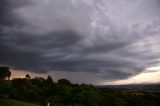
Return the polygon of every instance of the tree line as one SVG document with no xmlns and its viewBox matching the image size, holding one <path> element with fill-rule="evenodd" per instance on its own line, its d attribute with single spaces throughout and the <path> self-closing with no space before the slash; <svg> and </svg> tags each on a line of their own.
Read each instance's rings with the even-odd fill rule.
<svg viewBox="0 0 160 106">
<path fill-rule="evenodd" d="M 45 79 L 41 77 L 37 77 L 31 78 L 29 74 L 26 74 L 25 78 L 14 78 L 13 80 L 9 80 L 11 73 L 9 69 L 9 68 L 0 67 L 0 95 L 8 95 L 8 97 L 12 99 L 19 100 L 36 103 L 45 106 L 47 102 L 49 102 L 51 106 L 160 106 L 160 100 L 159 102 L 160 95 L 159 93 L 149 92 L 141 93 L 135 92 L 131 92 L 125 93 L 118 90 L 111 89 L 107 88 L 103 89 L 92 86 L 94 85 L 80 84 L 72 84 L 69 80 L 65 79 L 59 79 L 58 82 L 54 82 L 50 75 Z"/>
</svg>

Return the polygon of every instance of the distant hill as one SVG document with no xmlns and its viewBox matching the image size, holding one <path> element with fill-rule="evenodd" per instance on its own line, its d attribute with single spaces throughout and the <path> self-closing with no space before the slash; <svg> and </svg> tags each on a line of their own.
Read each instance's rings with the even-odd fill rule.
<svg viewBox="0 0 160 106">
<path fill-rule="evenodd" d="M 129 84 L 127 85 L 103 85 L 97 86 L 95 87 L 106 89 L 112 89 L 127 90 L 143 90 L 148 91 L 146 90 L 151 91 L 160 91 L 160 84 Z"/>
</svg>

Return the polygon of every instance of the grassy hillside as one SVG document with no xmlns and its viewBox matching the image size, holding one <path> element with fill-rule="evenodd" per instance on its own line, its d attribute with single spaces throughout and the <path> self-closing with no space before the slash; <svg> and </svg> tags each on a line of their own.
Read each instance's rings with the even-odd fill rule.
<svg viewBox="0 0 160 106">
<path fill-rule="evenodd" d="M 15 100 L 1 99 L 0 100 L 0 106 L 40 106 L 38 105 L 32 104 L 20 101 Z"/>
</svg>

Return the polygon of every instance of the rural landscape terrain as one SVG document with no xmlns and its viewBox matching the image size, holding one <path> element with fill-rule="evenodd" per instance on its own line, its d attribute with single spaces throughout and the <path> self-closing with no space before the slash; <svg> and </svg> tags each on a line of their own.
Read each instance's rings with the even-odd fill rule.
<svg viewBox="0 0 160 106">
<path fill-rule="evenodd" d="M 7 67 L 1 67 L 0 70 L 0 105 L 3 106 L 46 106 L 49 102 L 50 106 L 159 106 L 160 104 L 160 84 L 156 84 L 128 85 L 116 85 L 96 86 L 84 84 L 72 84 L 69 80 L 65 79 L 59 79 L 58 82 L 54 82 L 50 76 L 46 79 L 39 77 L 31 78 L 29 74 L 26 74 L 25 78 L 15 78 L 12 80 L 8 79 L 11 74 Z"/>
</svg>

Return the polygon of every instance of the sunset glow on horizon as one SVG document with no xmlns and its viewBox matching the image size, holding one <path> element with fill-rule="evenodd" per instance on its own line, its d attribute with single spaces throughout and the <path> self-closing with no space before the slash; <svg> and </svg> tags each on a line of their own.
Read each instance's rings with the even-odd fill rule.
<svg viewBox="0 0 160 106">
<path fill-rule="evenodd" d="M 153 67 L 149 68 L 145 71 L 135 76 L 131 77 L 130 77 L 127 79 L 115 81 L 103 81 L 103 83 L 99 82 L 95 83 L 92 84 L 99 85 L 119 85 L 123 84 L 121 85 L 128 84 L 143 84 L 160 83 L 160 77 L 159 77 L 160 75 L 159 66 L 157 67 Z M 89 83 L 88 81 L 82 80 L 84 81 L 79 81 L 77 80 L 73 82 L 73 79 L 68 76 L 69 77 L 66 77 L 65 72 L 63 76 L 62 73 L 57 71 L 45 73 L 46 74 L 40 73 L 34 73 L 32 72 L 12 70 L 12 74 L 11 79 L 16 78 L 25 78 L 26 73 L 27 74 L 31 75 L 31 78 L 38 77 L 47 78 L 48 74 L 49 75 L 53 78 L 54 81 L 58 81 L 57 80 L 62 78 L 66 78 L 70 80 L 74 83 Z M 78 74 L 74 77 L 78 77 L 79 76 L 79 72 Z M 83 75 L 84 78 L 89 77 Z M 155 69 L 157 70 L 152 70 Z M 76 75 L 75 73 L 74 75 Z M 94 78 L 93 80 L 95 80 Z"/>
</svg>

